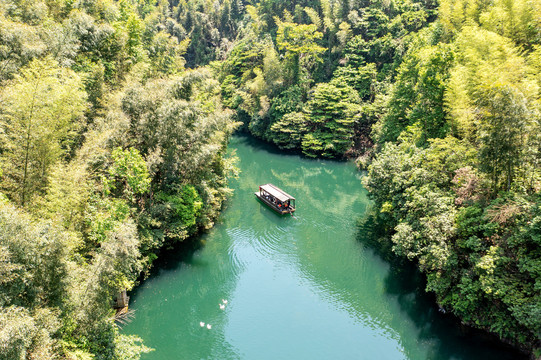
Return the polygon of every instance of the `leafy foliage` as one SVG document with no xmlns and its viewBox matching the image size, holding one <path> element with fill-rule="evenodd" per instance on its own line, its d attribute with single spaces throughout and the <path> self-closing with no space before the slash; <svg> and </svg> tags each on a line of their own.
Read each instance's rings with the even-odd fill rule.
<svg viewBox="0 0 541 360">
<path fill-rule="evenodd" d="M 113 164 L 109 169 L 109 174 L 113 180 L 107 184 L 109 191 L 119 190 L 119 188 L 123 188 L 123 194 L 129 198 L 131 198 L 135 195 L 140 195 L 145 193 L 149 190 L 151 180 L 144 160 L 137 149 L 133 148 L 123 150 L 119 147 L 112 151 Z"/>
<path fill-rule="evenodd" d="M 357 93 L 349 86 L 336 86 L 332 84 L 319 84 L 314 90 L 312 97 L 307 104 L 307 133 L 303 138 L 301 146 L 306 155 L 314 157 L 319 155 L 327 157 L 333 157 L 342 155 L 349 149 L 352 144 L 352 139 L 354 132 L 354 126 L 360 112 L 359 97 Z"/>
<path fill-rule="evenodd" d="M 21 70 L 21 75 L 5 88 L 2 93 L 3 102 L 1 124 L 3 142 L 2 165 L 6 179 L 4 186 L 5 190 L 16 199 L 17 203 L 24 207 L 36 195 L 43 191 L 46 178 L 50 169 L 70 147 L 70 140 L 77 125 L 77 121 L 83 114 L 86 94 L 82 91 L 80 78 L 72 71 L 60 68 L 50 57 L 43 60 L 34 60 L 26 67 Z"/>
<path fill-rule="evenodd" d="M 535 65 L 535 51 L 523 53 L 518 50 L 519 45 L 531 46 L 540 40 L 534 35 L 540 27 L 532 23 L 529 13 L 520 2 L 495 3 L 493 8 L 485 2 L 465 1 L 442 1 L 440 17 L 443 28 L 435 27 L 424 33 L 417 44 L 411 47 L 400 68 L 388 102 L 389 108 L 374 128 L 374 134 L 381 147 L 370 167 L 365 182 L 380 212 L 379 217 L 388 224 L 394 251 L 418 263 L 427 276 L 427 290 L 435 293 L 438 303 L 458 316 L 467 324 L 486 330 L 533 352 L 539 347 L 539 310 L 541 306 L 541 290 L 538 285 L 539 246 L 531 235 L 537 225 L 540 184 L 538 138 L 539 132 L 539 84 L 530 67 Z M 435 35 L 441 36 L 439 44 L 434 44 Z M 514 11 L 522 16 L 520 20 L 512 15 Z"/>
<path fill-rule="evenodd" d="M 11 205 L 4 203 L 0 205 L 0 272 L 2 276 L 0 282 L 0 320 L 1 328 L 0 343 L 1 355 L 3 359 L 33 357 L 46 357 L 55 358 L 57 344 L 58 340 L 55 335 L 62 323 L 60 313 L 68 306 L 67 299 L 70 284 L 69 271 L 70 263 L 69 259 L 70 251 L 76 243 L 66 234 L 46 224 L 33 225 L 28 217 L 18 211 Z"/>
<path fill-rule="evenodd" d="M 0 358 L 73 359 L 137 359 L 149 350 L 138 337 L 119 334 L 112 303 L 120 290 L 131 290 L 140 275 L 147 271 L 162 246 L 183 240 L 212 225 L 229 191 L 226 178 L 234 170 L 234 159 L 225 159 L 225 149 L 229 136 L 236 126 L 229 112 L 222 109 L 219 85 L 208 69 L 186 71 L 184 53 L 192 61 L 195 47 L 209 44 L 198 42 L 205 19 L 188 27 L 189 15 L 183 11 L 194 4 L 180 3 L 175 8 L 167 2 L 97 0 L 93 1 L 6 2 L 0 5 L 0 169 L 0 224 Z M 241 2 L 228 4 L 240 20 Z M 224 30 L 231 21 L 223 14 Z M 214 58 L 205 50 L 206 60 Z M 235 28 L 226 31 L 234 35 Z"/>
<path fill-rule="evenodd" d="M 440 44 L 435 46 L 425 46 L 421 48 L 415 46 L 411 48 L 398 70 L 397 78 L 393 86 L 388 104 L 389 108 L 383 120 L 376 128 L 376 139 L 381 142 L 390 141 L 396 141 L 401 132 L 411 125 L 418 124 L 422 130 L 423 140 L 439 137 L 444 137 L 449 130 L 446 109 L 444 105 L 444 93 L 449 76 L 449 70 L 453 62 L 453 53 L 448 46 Z"/>
<path fill-rule="evenodd" d="M 488 197 L 489 192 L 479 180 L 481 173 L 472 172 L 471 166 L 477 162 L 475 149 L 466 142 L 449 137 L 441 140 L 432 141 L 427 149 L 415 146 L 416 136 L 403 138 L 401 145 L 387 144 L 371 165 L 365 183 L 380 210 L 380 220 L 388 223 L 393 229 L 391 238 L 394 252 L 417 262 L 427 277 L 427 290 L 435 293 L 440 306 L 451 311 L 469 324 L 486 329 L 506 339 L 512 339 L 522 346 L 535 347 L 540 327 L 536 320 L 541 300 L 541 293 L 537 285 L 538 281 L 537 264 L 540 260 L 538 246 L 532 243 L 527 246 L 532 229 L 537 223 L 539 197 L 508 194 L 493 200 Z"/>
<path fill-rule="evenodd" d="M 296 112 L 292 112 L 285 115 L 277 122 L 272 125 L 271 129 L 274 141 L 280 148 L 287 149 L 296 149 L 301 147 L 301 143 L 307 131 L 306 119 L 304 113 Z"/>
<path fill-rule="evenodd" d="M 419 30 L 434 19 L 434 4 L 428 3 L 421 4 L 407 0 L 381 6 L 377 3 L 351 3 L 339 1 L 322 1 L 316 4 L 305 0 L 294 5 L 277 2 L 265 2 L 245 7 L 251 22 L 240 28 L 240 40 L 236 42 L 223 63 L 217 65 L 227 106 L 237 110 L 237 118 L 247 125 L 247 129 L 256 136 L 291 150 L 301 150 L 309 156 L 340 157 L 347 153 L 357 153 L 366 147 L 369 126 L 376 120 L 373 111 L 365 111 L 365 120 L 336 126 L 329 123 L 329 128 L 311 135 L 310 130 L 326 128 L 316 123 L 328 123 L 316 117 L 312 120 L 309 108 L 302 110 L 301 102 L 306 102 L 325 86 L 334 86 L 338 89 L 352 89 L 360 95 L 354 100 L 359 108 L 362 104 L 367 108 L 378 107 L 381 102 L 376 96 L 385 94 L 402 58 L 411 42 L 411 32 Z M 439 88 L 425 90 L 433 97 L 439 97 L 433 102 L 442 101 L 444 77 L 430 80 L 430 86 Z M 306 140 L 298 142 L 299 120 L 297 114 L 294 123 L 288 113 L 304 113 L 307 129 Z M 289 143 L 284 142 L 283 134 L 292 130 L 296 137 Z M 352 101 L 351 92 L 339 90 L 339 95 L 347 98 L 346 102 Z M 352 141 L 353 134 L 365 136 L 363 141 Z M 440 113 L 438 118 L 430 126 L 436 127 L 443 121 Z M 428 102 L 419 112 L 432 108 Z M 334 128 L 338 129 L 335 139 L 332 132 Z M 419 99 L 419 104 L 425 104 L 424 99 Z"/>
</svg>

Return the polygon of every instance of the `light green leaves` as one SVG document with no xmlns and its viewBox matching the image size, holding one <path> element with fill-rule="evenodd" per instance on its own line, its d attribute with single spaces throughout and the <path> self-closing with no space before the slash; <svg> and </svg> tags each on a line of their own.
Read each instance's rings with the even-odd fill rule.
<svg viewBox="0 0 541 360">
<path fill-rule="evenodd" d="M 4 171 L 6 192 L 14 198 L 18 204 L 25 206 L 37 194 L 43 190 L 50 167 L 70 148 L 70 137 L 77 126 L 77 122 L 83 114 L 86 104 L 86 95 L 82 88 L 81 79 L 71 70 L 60 68 L 50 57 L 42 60 L 35 60 L 22 70 L 20 75 L 3 90 L 0 123 L 4 152 L 1 159 Z"/>
<path fill-rule="evenodd" d="M 139 151 L 134 148 L 123 150 L 119 147 L 112 151 L 113 164 L 109 169 L 109 173 L 114 182 L 122 183 L 123 191 L 130 199 L 134 195 L 141 195 L 149 191 L 151 181 L 146 164 Z M 115 189 L 114 183 L 108 183 L 111 190 Z"/>
</svg>

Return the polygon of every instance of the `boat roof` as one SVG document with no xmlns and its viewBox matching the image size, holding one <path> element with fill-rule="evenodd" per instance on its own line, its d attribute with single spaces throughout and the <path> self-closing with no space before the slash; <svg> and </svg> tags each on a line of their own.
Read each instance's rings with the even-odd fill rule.
<svg viewBox="0 0 541 360">
<path fill-rule="evenodd" d="M 288 200 L 295 200 L 295 198 L 285 192 L 272 184 L 268 183 L 270 184 L 261 185 L 260 188 L 276 198 L 282 202 L 284 202 Z"/>
</svg>

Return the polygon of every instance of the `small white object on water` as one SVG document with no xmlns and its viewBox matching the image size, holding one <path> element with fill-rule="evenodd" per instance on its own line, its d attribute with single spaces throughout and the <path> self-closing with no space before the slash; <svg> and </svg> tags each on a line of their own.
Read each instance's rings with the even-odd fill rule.
<svg viewBox="0 0 541 360">
<path fill-rule="evenodd" d="M 205 323 L 204 322 L 200 322 L 200 326 L 203 327 L 205 326 Z"/>
<path fill-rule="evenodd" d="M 223 304 L 219 304 L 220 309 L 223 310 L 225 309 L 225 305 Z"/>
<path fill-rule="evenodd" d="M 227 300 L 223 299 L 222 298 L 222 302 L 225 304 L 229 303 L 228 302 Z"/>
<path fill-rule="evenodd" d="M 207 329 L 211 329 L 213 327 L 209 324 L 207 324 Z"/>
</svg>

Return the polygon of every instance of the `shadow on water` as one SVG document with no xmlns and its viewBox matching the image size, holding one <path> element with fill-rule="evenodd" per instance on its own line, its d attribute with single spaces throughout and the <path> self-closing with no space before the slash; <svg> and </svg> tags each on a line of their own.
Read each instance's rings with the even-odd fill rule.
<svg viewBox="0 0 541 360">
<path fill-rule="evenodd" d="M 150 270 L 147 274 L 142 273 L 135 287 L 130 293 L 132 297 L 136 297 L 138 291 L 144 283 L 145 281 L 154 277 L 165 271 L 175 270 L 180 268 L 184 264 L 192 264 L 197 261 L 194 257 L 196 253 L 204 248 L 206 241 L 204 235 L 207 231 L 203 231 L 191 236 L 183 241 L 176 242 L 168 246 L 163 246 L 156 255 L 157 257 Z M 231 199 L 226 199 L 223 204 L 222 213 L 227 209 L 230 203 Z M 215 226 L 223 222 L 223 215 L 216 218 Z"/>
<path fill-rule="evenodd" d="M 239 143 L 244 144 L 254 149 L 254 151 L 263 151 L 272 154 L 277 155 L 284 156 L 284 151 L 279 149 L 276 145 L 256 139 L 256 138 L 248 133 L 244 132 L 236 132 L 235 135 Z M 286 157 L 288 154 L 295 155 L 299 155 L 291 151 L 291 153 L 286 153 Z"/>
<path fill-rule="evenodd" d="M 157 254 L 158 258 L 153 263 L 151 270 L 146 274 L 141 274 L 135 287 L 129 293 L 131 304 L 137 299 L 139 291 L 143 291 L 143 286 L 146 281 L 154 277 L 158 276 L 161 272 L 173 270 L 180 268 L 184 263 L 193 263 L 194 254 L 204 246 L 200 236 L 194 236 L 184 241 L 178 242 L 171 246 L 164 248 Z"/>
<path fill-rule="evenodd" d="M 494 336 L 473 328 L 464 326 L 456 316 L 440 312 L 433 294 L 425 292 L 426 278 L 411 261 L 395 255 L 392 251 L 392 242 L 386 234 L 383 226 L 379 224 L 373 210 L 369 210 L 358 221 L 357 241 L 391 266 L 384 283 L 387 296 L 397 298 L 400 307 L 415 324 L 419 343 L 430 344 L 428 358 L 436 360 L 465 359 L 476 359 L 511 360 L 528 359 L 528 357 L 514 348 L 501 342 Z"/>
<path fill-rule="evenodd" d="M 281 157 L 294 156 L 301 157 L 303 160 L 321 162 L 326 160 L 316 159 L 305 156 L 300 150 L 287 150 L 281 149 L 276 145 L 270 142 L 260 140 L 255 137 L 249 133 L 245 131 L 239 131 L 235 133 L 235 137 L 239 143 L 244 144 L 256 151 L 262 151 L 272 155 L 277 155 Z M 346 162 L 348 159 L 332 159 L 333 162 Z"/>
</svg>

